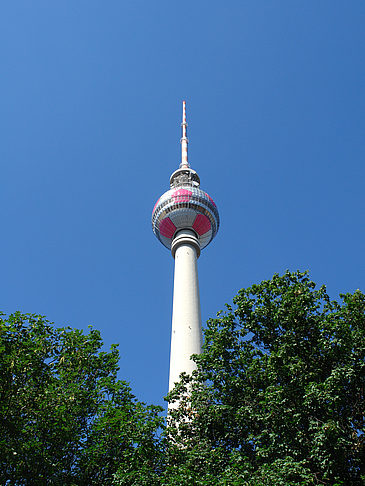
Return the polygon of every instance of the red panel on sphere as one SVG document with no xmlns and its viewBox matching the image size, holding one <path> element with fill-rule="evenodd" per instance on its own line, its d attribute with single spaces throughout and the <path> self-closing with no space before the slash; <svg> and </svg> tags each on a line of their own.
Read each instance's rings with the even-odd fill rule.
<svg viewBox="0 0 365 486">
<path fill-rule="evenodd" d="M 195 219 L 194 223 L 193 224 L 193 228 L 200 236 L 208 232 L 211 228 L 211 224 L 207 216 L 200 214 L 198 214 Z"/>
<path fill-rule="evenodd" d="M 167 217 L 161 221 L 159 227 L 160 234 L 168 238 L 172 238 L 176 230 L 176 227 L 169 217 Z"/>
<path fill-rule="evenodd" d="M 157 205 L 161 198 L 159 198 L 154 206 L 152 213 L 153 214 Z"/>
<path fill-rule="evenodd" d="M 206 193 L 207 196 L 213 205 L 216 207 L 216 205 L 213 200 L 209 195 L 209 194 Z"/>
<path fill-rule="evenodd" d="M 192 192 L 188 190 L 184 189 L 178 189 L 171 195 L 175 200 L 175 202 L 188 202 L 191 198 Z"/>
</svg>

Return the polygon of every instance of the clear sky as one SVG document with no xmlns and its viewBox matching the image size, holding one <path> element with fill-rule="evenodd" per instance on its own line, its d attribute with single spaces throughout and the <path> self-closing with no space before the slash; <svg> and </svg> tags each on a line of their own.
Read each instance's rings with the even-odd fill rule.
<svg viewBox="0 0 365 486">
<path fill-rule="evenodd" d="M 169 178 L 180 162 L 181 101 L 186 98 L 189 128 L 189 161 L 201 177 L 201 187 L 215 199 L 221 216 L 220 232 L 198 259 L 203 322 L 214 316 L 240 289 L 287 270 L 307 270 L 318 284 L 326 283 L 332 299 L 342 292 L 365 290 L 364 238 L 365 72 L 365 2 L 328 0 L 206 1 L 89 0 L 17 1 L 0 2 L 0 308 L 7 313 L 18 310 L 45 315 L 57 324 L 87 329 L 89 323 L 101 330 L 106 344 L 120 343 L 120 378 L 130 381 L 137 398 L 160 405 L 167 390 L 172 300 L 173 258 L 152 234 L 150 216 L 156 199 L 168 188 Z"/>
</svg>

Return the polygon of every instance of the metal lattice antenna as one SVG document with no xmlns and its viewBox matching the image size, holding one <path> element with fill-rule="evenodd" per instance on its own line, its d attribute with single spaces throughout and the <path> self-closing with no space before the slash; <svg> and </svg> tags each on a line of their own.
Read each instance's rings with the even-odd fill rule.
<svg viewBox="0 0 365 486">
<path fill-rule="evenodd" d="M 180 168 L 190 168 L 190 166 L 188 162 L 188 143 L 187 132 L 186 111 L 186 103 L 187 102 L 183 101 L 183 117 L 181 127 L 182 125 L 182 137 L 180 141 L 181 143 L 181 151 L 182 151 Z"/>
</svg>

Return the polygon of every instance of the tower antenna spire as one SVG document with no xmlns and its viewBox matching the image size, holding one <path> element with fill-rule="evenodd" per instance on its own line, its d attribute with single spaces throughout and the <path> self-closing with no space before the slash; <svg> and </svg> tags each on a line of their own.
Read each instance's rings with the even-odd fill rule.
<svg viewBox="0 0 365 486">
<path fill-rule="evenodd" d="M 188 162 L 188 143 L 187 132 L 186 111 L 186 103 L 187 102 L 183 101 L 183 114 L 181 128 L 182 126 L 182 137 L 180 141 L 181 143 L 181 159 L 180 168 L 189 168 L 190 166 Z"/>
</svg>

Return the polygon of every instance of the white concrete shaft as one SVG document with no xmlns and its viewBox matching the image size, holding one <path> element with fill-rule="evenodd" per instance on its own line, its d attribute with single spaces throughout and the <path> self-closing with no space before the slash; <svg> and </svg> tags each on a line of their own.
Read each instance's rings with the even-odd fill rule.
<svg viewBox="0 0 365 486">
<path fill-rule="evenodd" d="M 173 389 L 175 383 L 179 381 L 179 376 L 183 371 L 189 374 L 196 369 L 196 364 L 190 358 L 192 354 L 201 354 L 202 344 L 201 315 L 197 263 L 197 259 L 200 253 L 199 243 L 194 233 L 188 230 L 179 231 L 172 244 L 172 253 L 175 258 L 173 305 L 172 327 L 170 361 L 169 392 Z M 178 407 L 177 403 L 169 405 L 171 407 Z"/>
</svg>

